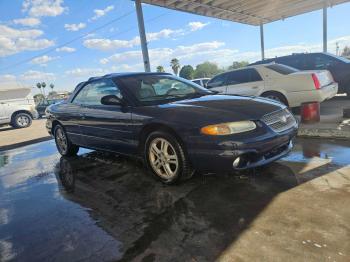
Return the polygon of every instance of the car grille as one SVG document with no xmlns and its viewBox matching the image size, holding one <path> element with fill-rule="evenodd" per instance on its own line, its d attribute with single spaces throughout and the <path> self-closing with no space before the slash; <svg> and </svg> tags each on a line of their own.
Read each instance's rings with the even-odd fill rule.
<svg viewBox="0 0 350 262">
<path fill-rule="evenodd" d="M 277 111 L 264 115 L 261 120 L 267 125 L 275 131 L 279 133 L 289 129 L 297 124 L 297 123 L 294 117 L 289 111 L 288 109 L 285 109 Z"/>
</svg>

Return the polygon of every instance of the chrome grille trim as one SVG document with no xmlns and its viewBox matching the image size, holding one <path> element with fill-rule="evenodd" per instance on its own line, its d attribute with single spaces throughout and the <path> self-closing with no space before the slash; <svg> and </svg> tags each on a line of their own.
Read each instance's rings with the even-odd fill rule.
<svg viewBox="0 0 350 262">
<path fill-rule="evenodd" d="M 267 114 L 262 117 L 261 120 L 262 121 L 274 131 L 278 133 L 285 131 L 297 125 L 297 123 L 294 117 L 289 111 L 286 107 L 285 109 L 284 109 Z"/>
</svg>

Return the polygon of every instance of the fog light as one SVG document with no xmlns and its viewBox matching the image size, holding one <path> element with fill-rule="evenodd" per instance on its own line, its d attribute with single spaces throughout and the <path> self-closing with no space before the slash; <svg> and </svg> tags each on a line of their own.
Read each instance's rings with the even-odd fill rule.
<svg viewBox="0 0 350 262">
<path fill-rule="evenodd" d="M 234 168 L 237 168 L 239 166 L 240 162 L 240 157 L 237 157 L 233 162 L 233 164 L 232 164 Z"/>
</svg>

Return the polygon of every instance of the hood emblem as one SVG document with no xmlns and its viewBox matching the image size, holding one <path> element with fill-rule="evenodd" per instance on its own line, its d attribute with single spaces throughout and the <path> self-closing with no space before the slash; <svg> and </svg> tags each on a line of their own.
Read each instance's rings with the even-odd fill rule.
<svg viewBox="0 0 350 262">
<path fill-rule="evenodd" d="M 280 120 L 282 123 L 287 123 L 288 118 L 286 117 L 288 116 L 282 116 L 281 115 Z"/>
</svg>

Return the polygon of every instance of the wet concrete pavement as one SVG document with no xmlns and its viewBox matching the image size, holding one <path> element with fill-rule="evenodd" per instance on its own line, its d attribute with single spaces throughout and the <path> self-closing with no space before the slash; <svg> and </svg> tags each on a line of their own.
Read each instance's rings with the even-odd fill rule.
<svg viewBox="0 0 350 262">
<path fill-rule="evenodd" d="M 81 150 L 77 158 L 63 158 L 58 155 L 53 140 L 0 153 L 0 261 L 155 261 L 283 261 L 350 261 L 350 142 L 343 141 L 307 140 L 299 139 L 292 153 L 281 161 L 254 172 L 233 175 L 225 174 L 198 176 L 178 186 L 165 186 L 146 174 L 141 164 L 132 159 L 93 151 Z"/>
</svg>

